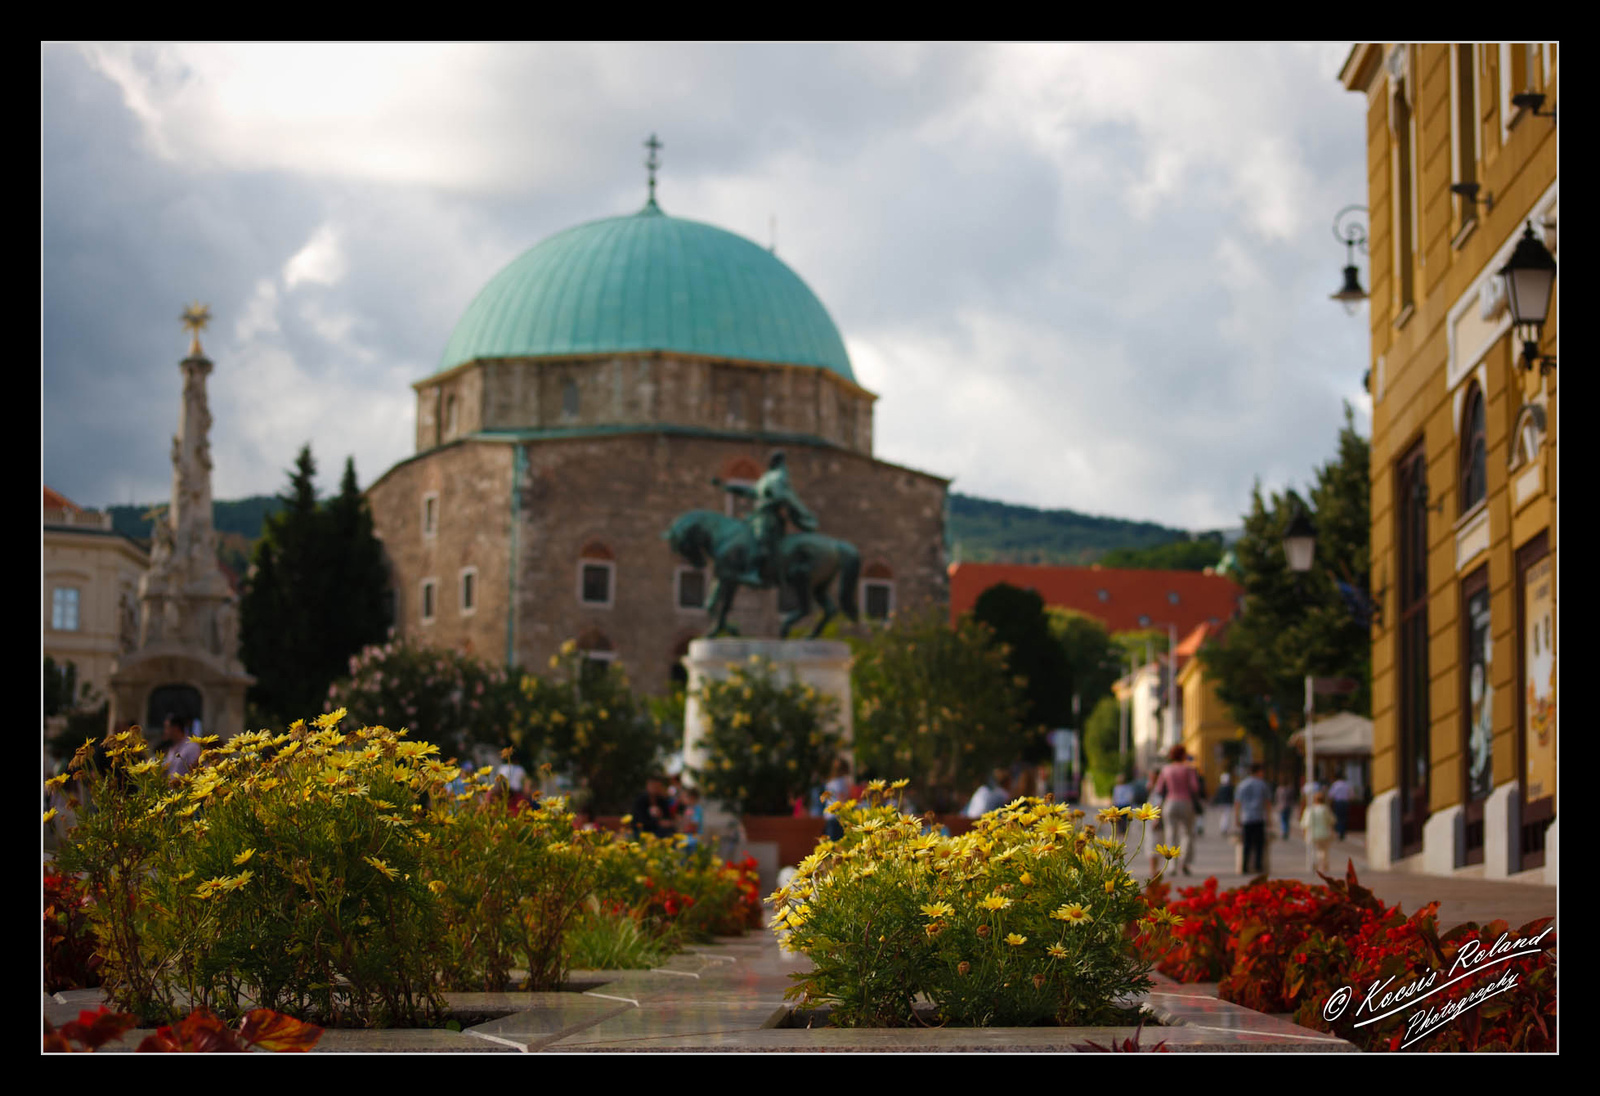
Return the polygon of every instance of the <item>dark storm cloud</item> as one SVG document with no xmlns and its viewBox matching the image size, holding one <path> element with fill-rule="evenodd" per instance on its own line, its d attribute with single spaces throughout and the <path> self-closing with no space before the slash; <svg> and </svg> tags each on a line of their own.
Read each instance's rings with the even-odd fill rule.
<svg viewBox="0 0 1600 1096">
<path fill-rule="evenodd" d="M 958 490 L 1196 526 L 1234 523 L 1254 479 L 1303 481 L 1327 454 L 1365 364 L 1365 327 L 1327 302 L 1343 257 L 1325 229 L 1333 211 L 1364 193 L 1362 110 L 1335 82 L 1337 47 L 989 47 L 869 46 L 47 47 L 42 51 L 44 476 L 85 505 L 164 496 L 184 340 L 175 314 L 193 296 L 210 302 L 218 496 L 277 490 L 299 444 L 312 441 L 329 487 L 349 452 L 366 483 L 411 450 L 411 382 L 432 372 L 457 316 L 493 273 L 539 239 L 576 223 L 635 210 L 644 201 L 643 136 L 665 140 L 660 198 L 668 213 L 718 224 L 766 244 L 776 214 L 778 252 L 819 294 L 848 340 L 860 380 L 877 391 L 876 446 L 881 457 L 957 477 Z"/>
</svg>

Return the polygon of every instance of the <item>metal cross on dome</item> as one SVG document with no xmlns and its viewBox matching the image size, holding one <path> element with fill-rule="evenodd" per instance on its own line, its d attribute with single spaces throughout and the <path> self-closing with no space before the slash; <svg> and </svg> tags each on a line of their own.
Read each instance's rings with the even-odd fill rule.
<svg viewBox="0 0 1600 1096">
<path fill-rule="evenodd" d="M 644 144 L 650 152 L 645 164 L 648 170 L 648 204 L 655 205 L 656 172 L 660 165 L 657 153 L 663 146 L 653 132 L 649 138 Z"/>
</svg>

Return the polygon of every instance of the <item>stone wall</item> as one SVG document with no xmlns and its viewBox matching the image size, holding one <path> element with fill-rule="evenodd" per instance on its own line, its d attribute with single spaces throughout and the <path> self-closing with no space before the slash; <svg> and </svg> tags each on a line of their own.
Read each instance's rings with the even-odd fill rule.
<svg viewBox="0 0 1600 1096">
<path fill-rule="evenodd" d="M 420 452 L 479 430 L 550 429 L 604 425 L 677 425 L 709 429 L 813 435 L 863 454 L 871 454 L 873 395 L 822 368 L 716 360 L 663 352 L 650 354 L 482 361 L 460 367 L 417 385 L 417 448 Z"/>
<path fill-rule="evenodd" d="M 708 625 L 704 610 L 677 607 L 677 575 L 687 565 L 670 551 L 661 537 L 674 517 L 690 509 L 725 509 L 725 495 L 708 483 L 713 476 L 737 477 L 739 466 L 765 468 L 772 445 L 653 433 L 522 442 L 526 462 L 518 493 L 515 647 L 517 664 L 538 673 L 567 638 L 608 643 L 636 686 L 651 693 L 667 690 L 676 661 Z M 470 439 L 424 453 L 390 469 L 368 492 L 378 536 L 384 541 L 398 593 L 399 631 L 438 645 L 464 646 L 496 662 L 506 657 L 512 494 L 516 445 Z M 863 569 L 876 564 L 891 571 L 896 611 L 947 601 L 943 513 L 946 481 L 843 450 L 794 445 L 785 447 L 793 487 L 820 520 L 820 531 L 851 541 L 861 550 Z M 741 590 L 730 618 L 746 635 L 777 635 L 777 591 Z M 586 605 L 581 598 L 580 558 L 586 546 L 603 548 L 614 566 L 610 606 Z M 469 617 L 460 613 L 459 573 L 466 566 L 478 567 L 479 606 Z M 422 498 L 433 491 L 439 494 L 438 533 L 430 539 L 422 534 Z M 427 625 L 421 620 L 421 580 L 432 577 L 437 581 L 435 620 Z"/>
<path fill-rule="evenodd" d="M 685 562 L 668 549 L 661 537 L 674 517 L 690 509 L 724 509 L 724 493 L 710 485 L 711 476 L 727 476 L 741 458 L 765 468 L 772 446 L 658 434 L 538 442 L 526 446 L 528 465 L 523 493 L 517 648 L 522 665 L 539 668 L 565 639 L 603 634 L 638 686 L 655 693 L 666 689 L 676 661 L 708 624 L 704 610 L 676 607 L 676 575 Z M 943 540 L 944 481 L 844 451 L 793 445 L 786 447 L 792 487 L 820 520 L 820 531 L 853 542 L 861 550 L 863 569 L 877 562 L 892 571 L 896 609 L 905 610 L 930 601 L 943 605 L 947 596 Z M 612 604 L 606 608 L 582 604 L 579 586 L 580 552 L 593 542 L 603 545 L 614 559 Z M 740 590 L 729 618 L 747 635 L 777 635 L 777 591 Z"/>
<path fill-rule="evenodd" d="M 514 447 L 505 443 L 467 441 L 447 445 L 394 467 L 367 490 L 377 537 L 383 542 L 395 592 L 396 622 L 400 633 L 436 645 L 468 649 L 495 662 L 505 661 L 509 586 L 511 480 Z M 438 495 L 437 532 L 429 537 L 423 532 L 423 499 L 432 493 Z M 461 575 L 465 568 L 476 568 L 474 610 L 463 611 Z M 435 610 L 431 623 L 422 618 L 422 581 L 435 581 Z"/>
</svg>

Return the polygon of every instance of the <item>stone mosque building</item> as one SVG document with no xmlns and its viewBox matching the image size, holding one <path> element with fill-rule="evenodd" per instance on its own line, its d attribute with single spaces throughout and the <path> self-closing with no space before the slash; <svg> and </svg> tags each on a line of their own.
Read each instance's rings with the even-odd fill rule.
<svg viewBox="0 0 1600 1096">
<path fill-rule="evenodd" d="M 753 483 L 779 448 L 786 453 L 792 486 L 828 533 L 856 543 L 863 561 L 858 603 L 867 619 L 947 600 L 945 521 L 948 480 L 873 458 L 873 395 L 856 381 L 843 340 L 818 297 L 774 253 L 722 228 L 666 215 L 656 203 L 652 174 L 649 201 L 638 213 L 581 224 L 542 241 L 492 278 L 459 319 L 435 374 L 416 383 L 416 453 L 385 472 L 366 493 L 391 566 L 396 634 L 537 670 L 570 637 L 593 658 L 619 661 L 637 689 L 659 693 L 684 675 L 679 659 L 708 626 L 704 606 L 711 579 L 670 552 L 662 535 L 674 517 L 692 508 L 733 510 L 734 500 L 710 481 Z M 741 588 L 729 619 L 747 635 L 777 635 L 780 593 Z"/>
</svg>

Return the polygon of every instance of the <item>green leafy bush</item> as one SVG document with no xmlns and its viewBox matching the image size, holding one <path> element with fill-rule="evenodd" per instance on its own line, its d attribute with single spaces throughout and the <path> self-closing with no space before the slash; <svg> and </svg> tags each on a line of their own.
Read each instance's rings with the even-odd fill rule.
<svg viewBox="0 0 1600 1096">
<path fill-rule="evenodd" d="M 749 664 L 733 666 L 726 681 L 706 680 L 697 694 L 706 728 L 704 742 L 708 756 L 706 767 L 693 773 L 707 796 L 725 801 L 738 812 L 749 814 L 789 814 L 795 798 L 824 782 L 841 745 L 837 700 L 795 680 L 785 683 L 779 681 L 772 663 L 752 654 Z"/>
<path fill-rule="evenodd" d="M 1021 799 L 981 818 L 971 832 L 955 839 L 924 831 L 919 820 L 902 814 L 877 781 L 866 805 L 832 804 L 845 828 L 842 841 L 820 843 L 788 887 L 774 894 L 774 930 L 787 932 L 789 946 L 810 957 L 814 966 L 789 993 L 809 1003 L 832 1003 L 834 1023 L 847 1026 L 910 1024 L 916 996 L 926 995 L 946 1022 L 971 1025 L 1096 1024 L 1126 1020 L 1129 998 L 1148 988 L 1151 959 L 1127 937 L 1132 926 L 1144 937 L 1160 931 L 1167 917 L 1150 911 L 1127 868 L 1124 844 L 1080 822 L 1082 813 L 1039 799 Z"/>
</svg>

